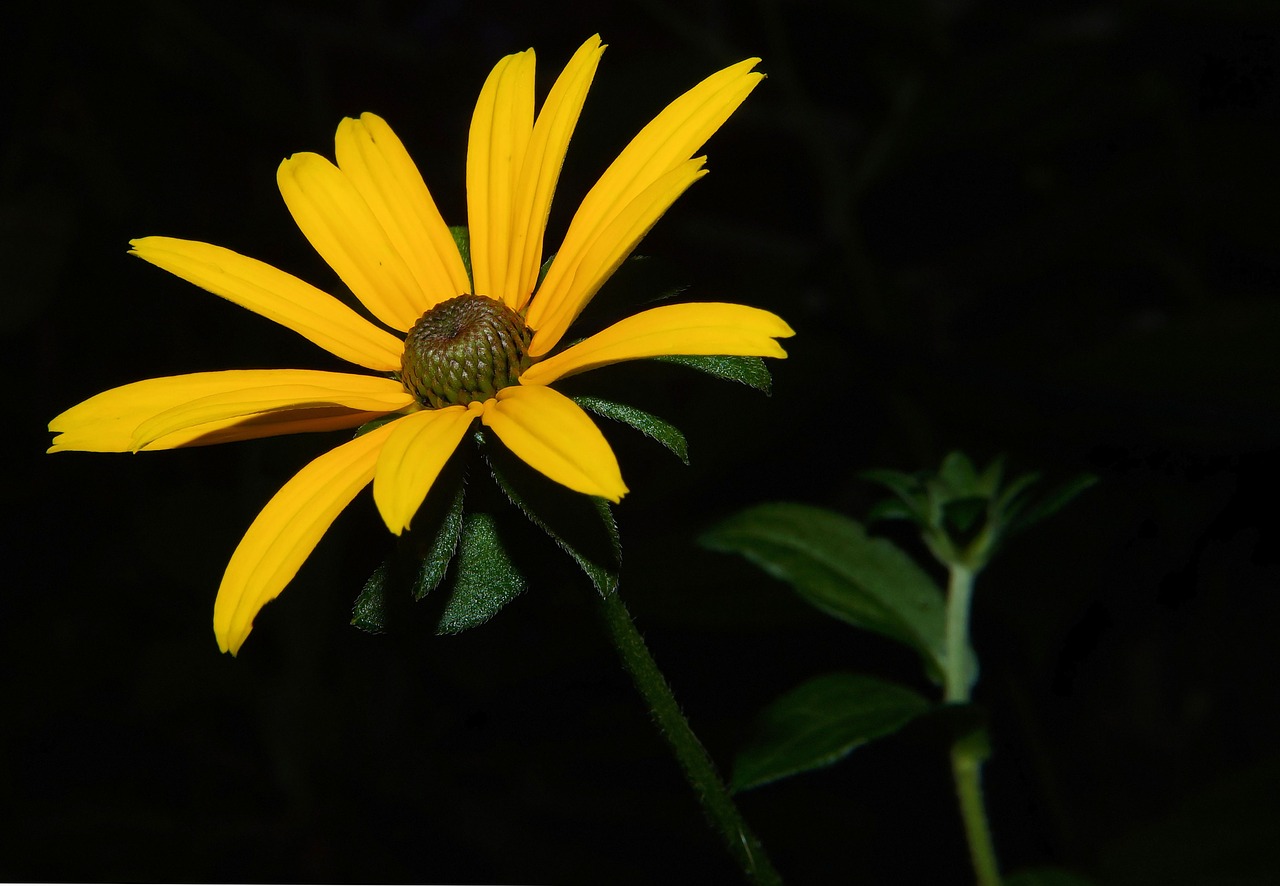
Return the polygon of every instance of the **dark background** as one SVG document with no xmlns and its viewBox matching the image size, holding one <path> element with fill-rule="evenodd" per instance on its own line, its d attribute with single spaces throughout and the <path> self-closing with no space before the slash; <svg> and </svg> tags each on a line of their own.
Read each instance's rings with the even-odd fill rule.
<svg viewBox="0 0 1280 886">
<path fill-rule="evenodd" d="M 535 45 L 541 90 L 592 31 L 610 43 L 569 153 L 547 242 L 552 249 L 577 201 L 628 138 L 668 101 L 716 68 L 758 54 L 769 77 L 707 147 L 712 173 L 678 202 L 641 248 L 694 299 L 744 302 L 776 310 L 797 329 L 770 396 L 666 366 L 616 367 L 607 385 L 687 431 L 691 468 L 621 426 L 607 427 L 632 492 L 618 510 L 625 546 L 622 592 L 697 731 L 726 770 L 758 707 L 813 674 L 859 669 L 931 691 L 908 652 L 824 618 L 743 562 L 697 548 L 697 533 L 746 504 L 789 498 L 862 516 L 879 495 L 856 475 L 869 467 L 925 468 L 954 448 L 1060 480 L 1090 470 L 1102 481 L 1062 514 L 1016 541 L 980 579 L 973 621 L 996 752 L 987 769 L 988 799 L 1004 868 L 1057 863 L 1114 884 L 1267 883 L 1280 876 L 1276 471 L 1280 432 L 1280 207 L 1280 16 L 1272 2 L 1091 3 L 633 1 L 582 12 L 534 2 L 149 3 L 39 4 L 4 14 L 0 138 L 0 331 L 8 392 L 0 745 L 0 879 L 732 883 L 737 877 L 610 648 L 589 584 L 548 542 L 531 590 L 485 627 L 457 637 L 363 634 L 347 625 L 352 599 L 392 545 L 366 494 L 340 519 L 284 595 L 264 611 L 238 660 L 218 654 L 209 625 L 218 578 L 239 537 L 276 487 L 338 438 L 294 437 L 140 456 L 43 453 L 54 414 L 105 388 L 152 376 L 235 367 L 343 368 L 303 339 L 125 255 L 130 237 L 161 233 L 227 245 L 337 292 L 336 280 L 293 226 L 273 183 L 278 160 L 301 149 L 329 154 L 339 118 L 373 109 L 396 127 L 450 222 L 464 221 L 463 161 L 470 111 L 486 72 L 501 55 Z M 829 769 L 745 794 L 741 805 L 791 883 L 968 883 L 970 876 L 939 727 L 928 720 Z"/>
</svg>

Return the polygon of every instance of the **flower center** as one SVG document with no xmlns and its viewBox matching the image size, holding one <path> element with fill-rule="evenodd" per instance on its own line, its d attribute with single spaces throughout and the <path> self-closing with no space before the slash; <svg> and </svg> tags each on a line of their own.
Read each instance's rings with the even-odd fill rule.
<svg viewBox="0 0 1280 886">
<path fill-rule="evenodd" d="M 404 387 L 424 405 L 436 408 L 486 400 L 502 388 L 513 384 L 532 361 L 526 356 L 532 333 L 519 315 L 501 302 L 486 296 L 461 295 L 438 304 L 423 314 L 408 333 L 402 358 L 400 378 Z"/>
</svg>

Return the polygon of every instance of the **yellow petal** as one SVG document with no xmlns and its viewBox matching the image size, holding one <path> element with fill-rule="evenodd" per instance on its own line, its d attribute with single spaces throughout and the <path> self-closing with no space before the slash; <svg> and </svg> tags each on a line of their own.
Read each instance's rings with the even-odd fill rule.
<svg viewBox="0 0 1280 886">
<path fill-rule="evenodd" d="M 529 349 L 530 355 L 536 357 L 553 349 L 585 306 L 668 208 L 689 186 L 707 171 L 701 167 L 705 158 L 696 158 L 687 161 L 660 178 L 633 199 L 616 215 L 579 259 L 572 287 L 555 305 L 555 310 L 540 313 L 537 320 L 529 320 L 536 330 Z"/>
<path fill-rule="evenodd" d="M 517 295 L 516 309 L 521 309 L 533 290 L 541 264 L 544 234 L 555 188 L 568 146 L 604 48 L 597 33 L 581 45 L 567 64 L 551 89 L 535 121 L 515 192 L 512 222 L 510 260 L 504 292 Z"/>
<path fill-rule="evenodd" d="M 566 376 L 619 361 L 670 355 L 719 355 L 785 357 L 786 353 L 774 339 L 792 336 L 794 332 L 783 320 L 770 312 L 742 305 L 722 303 L 690 303 L 657 307 L 621 320 L 604 330 L 526 369 L 519 380 L 525 384 L 546 385 Z"/>
<path fill-rule="evenodd" d="M 199 373 L 146 380 L 105 391 L 61 413 L 50 422 L 49 430 L 58 434 L 48 451 L 128 452 L 139 449 L 157 450 L 306 431 L 353 427 L 378 416 L 403 407 L 408 396 L 397 382 L 377 377 L 296 370 L 237 370 Z M 153 419 L 204 401 L 250 396 L 250 392 L 282 385 L 318 385 L 345 398 L 359 393 L 351 402 L 365 405 L 344 406 L 332 401 L 322 406 L 274 413 L 244 414 L 212 413 L 160 436 L 142 445 L 134 443 L 138 428 Z M 378 404 L 375 410 L 365 408 L 370 403 Z"/>
<path fill-rule="evenodd" d="M 336 139 L 336 158 L 339 167 L 363 198 L 399 255 L 404 260 L 426 298 L 423 311 L 439 302 L 470 291 L 470 284 L 456 244 L 417 168 L 399 139 L 383 119 L 371 113 L 363 113 L 359 119 L 344 118 L 338 129 Z"/>
<path fill-rule="evenodd" d="M 407 529 L 439 473 L 464 436 L 473 419 L 483 412 L 481 404 L 472 402 L 468 407 L 456 406 L 420 411 L 395 422 L 396 429 L 383 448 L 376 469 L 373 492 L 375 502 L 389 529 L 397 536 Z"/>
<path fill-rule="evenodd" d="M 603 497 L 618 502 L 627 491 L 615 456 L 605 438 L 585 412 L 568 398 L 549 388 L 540 386 L 514 385 L 498 391 L 495 399 L 486 402 L 482 422 L 491 428 L 508 448 L 528 464 L 551 479 L 577 492 Z"/>
<path fill-rule="evenodd" d="M 578 273 L 579 261 L 616 215 L 625 210 L 632 200 L 673 169 L 690 159 L 751 92 L 763 75 L 749 72 L 759 59 L 747 59 L 712 75 L 672 102 L 633 139 L 586 196 L 570 224 L 563 243 L 529 310 L 529 326 L 539 330 L 549 316 L 563 313 L 562 300 L 581 308 L 582 291 L 598 289 L 601 281 Z"/>
<path fill-rule="evenodd" d="M 333 297 L 295 277 L 264 263 L 221 247 L 201 242 L 154 236 L 131 240 L 131 253 L 200 287 L 291 329 L 338 357 L 377 371 L 399 370 L 403 342 L 373 324 Z"/>
<path fill-rule="evenodd" d="M 471 262 L 476 294 L 498 299 L 513 307 L 519 302 L 520 294 L 506 290 L 508 263 L 517 260 L 511 257 L 513 204 L 516 185 L 533 128 L 535 55 L 531 49 L 502 58 L 493 69 L 482 88 L 473 116 L 469 134 L 467 165 L 467 191 Z"/>
<path fill-rule="evenodd" d="M 219 589 L 214 608 L 214 631 L 221 649 L 236 654 L 252 628 L 253 619 L 266 603 L 278 596 L 295 574 L 340 512 L 373 477 L 379 451 L 394 429 L 394 422 L 344 444 L 312 461 L 281 488 L 255 519 L 232 555 Z"/>
<path fill-rule="evenodd" d="M 330 411 L 336 406 L 352 412 L 384 414 L 406 408 L 415 401 L 399 382 L 381 377 L 298 370 L 270 370 L 255 372 L 245 380 L 244 386 L 184 402 L 155 415 L 138 426 L 133 433 L 132 447 L 135 451 L 153 442 L 177 432 L 216 422 L 287 413 L 301 419 L 310 410 Z"/>
<path fill-rule="evenodd" d="M 299 153 L 283 161 L 278 169 L 277 182 L 290 213 L 307 239 L 363 304 L 380 320 L 395 329 L 407 331 L 426 309 L 428 299 L 371 210 L 349 178 L 324 157 L 313 153 Z"/>
</svg>

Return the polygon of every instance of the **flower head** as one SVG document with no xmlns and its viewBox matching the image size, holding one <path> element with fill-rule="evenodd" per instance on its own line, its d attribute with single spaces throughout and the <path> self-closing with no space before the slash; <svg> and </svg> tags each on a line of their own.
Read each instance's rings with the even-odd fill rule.
<svg viewBox="0 0 1280 886">
<path fill-rule="evenodd" d="M 255 519 L 231 558 L 215 601 L 214 630 L 222 650 L 237 652 L 259 610 L 284 589 L 341 510 L 372 480 L 376 506 L 392 533 L 405 531 L 448 458 L 477 419 L 528 465 L 569 489 L 618 502 L 627 491 L 611 447 L 585 411 L 550 385 L 567 376 L 616 362 L 667 355 L 786 356 L 775 339 L 793 334 L 785 322 L 765 310 L 724 303 L 674 304 L 645 310 L 566 348 L 557 347 L 580 312 L 674 200 L 705 172 L 703 157 L 692 157 L 761 80 L 752 58 L 715 73 L 670 104 L 633 139 L 584 198 L 541 282 L 543 241 L 551 200 L 568 144 L 604 47 L 597 36 L 586 41 L 566 65 L 535 117 L 533 49 L 507 56 L 496 65 L 481 90 L 470 128 L 466 178 L 469 224 L 470 270 L 415 165 L 388 124 L 372 113 L 342 120 L 336 135 L 336 164 L 315 153 L 297 153 L 280 164 L 277 180 L 287 207 L 304 235 L 378 323 L 290 274 L 222 247 L 164 236 L 132 240 L 133 254 L 215 294 L 274 320 L 370 374 L 275 369 L 210 372 L 146 380 L 104 392 L 58 415 L 48 426 L 57 433 L 50 450 L 141 451 L 207 444 L 289 433 L 358 427 L 373 419 L 392 419 L 316 458 L 283 486 Z"/>
</svg>

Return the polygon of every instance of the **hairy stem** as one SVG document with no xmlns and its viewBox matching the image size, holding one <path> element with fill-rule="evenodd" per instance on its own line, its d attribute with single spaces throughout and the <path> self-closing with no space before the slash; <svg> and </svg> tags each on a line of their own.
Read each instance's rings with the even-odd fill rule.
<svg viewBox="0 0 1280 886">
<path fill-rule="evenodd" d="M 767 856 L 759 840 L 743 819 L 705 749 L 690 727 L 620 597 L 616 592 L 602 595 L 606 618 L 617 649 L 637 688 L 645 699 L 706 813 L 726 841 L 727 847 L 751 883 L 761 886 L 781 886 L 781 878 Z"/>
</svg>

